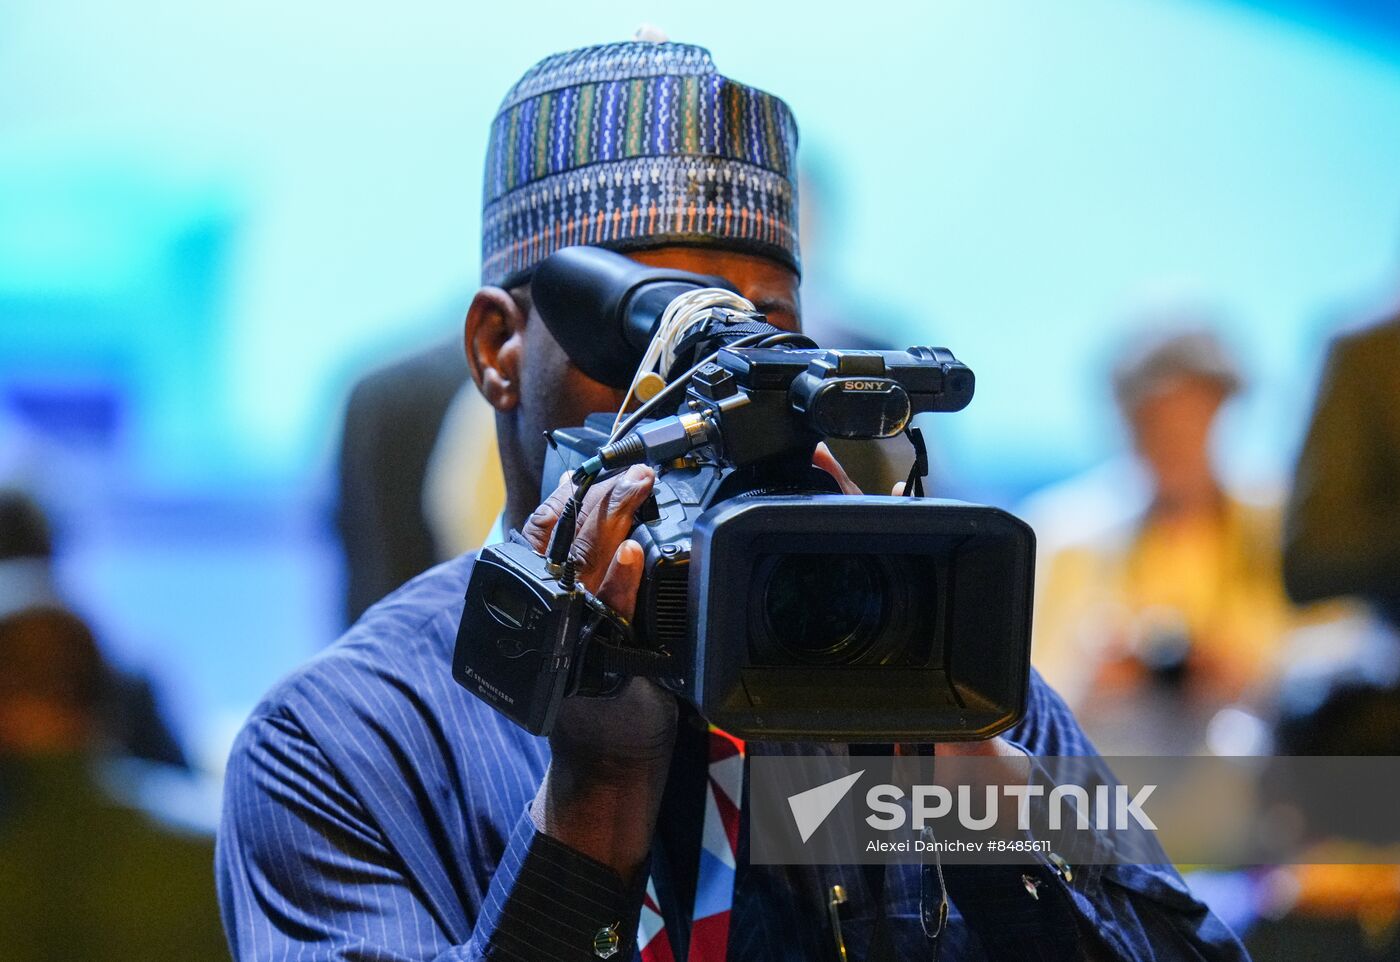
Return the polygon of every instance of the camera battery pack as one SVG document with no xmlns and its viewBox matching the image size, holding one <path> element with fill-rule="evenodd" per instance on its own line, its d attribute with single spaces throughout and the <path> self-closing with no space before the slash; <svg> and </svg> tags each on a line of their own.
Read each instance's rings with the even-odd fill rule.
<svg viewBox="0 0 1400 962">
<path fill-rule="evenodd" d="M 584 594 L 576 589 L 566 589 L 546 570 L 545 559 L 523 543 L 508 542 L 482 548 L 471 573 L 453 659 L 453 676 L 458 683 L 533 734 L 544 735 L 551 731 L 560 703 L 570 689 L 576 667 L 578 629 L 585 607 Z"/>
</svg>

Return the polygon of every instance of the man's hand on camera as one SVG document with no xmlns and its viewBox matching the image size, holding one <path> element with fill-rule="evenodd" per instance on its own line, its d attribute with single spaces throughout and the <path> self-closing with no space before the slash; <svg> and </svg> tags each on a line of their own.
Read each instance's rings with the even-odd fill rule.
<svg viewBox="0 0 1400 962">
<path fill-rule="evenodd" d="M 626 880 L 639 870 L 648 852 L 675 738 L 677 711 L 676 699 L 649 680 L 634 677 L 618 695 L 609 698 L 571 697 L 564 700 L 550 740 L 553 761 L 531 809 L 538 829 L 618 871 Z M 622 616 L 632 618 L 642 575 L 643 557 L 639 544 L 627 539 L 635 522 L 634 513 L 651 492 L 655 474 L 646 466 L 634 466 L 621 474 L 593 485 L 585 496 L 577 522 L 572 551 L 581 584 Z M 521 532 L 536 550 L 543 553 L 573 486 L 566 475 L 553 493 L 529 518 Z"/>
</svg>

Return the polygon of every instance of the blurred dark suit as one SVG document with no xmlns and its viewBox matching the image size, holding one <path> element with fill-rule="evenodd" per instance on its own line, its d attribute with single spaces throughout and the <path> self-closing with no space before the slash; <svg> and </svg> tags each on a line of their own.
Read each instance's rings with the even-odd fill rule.
<svg viewBox="0 0 1400 962">
<path fill-rule="evenodd" d="M 1286 521 L 1284 567 L 1286 588 L 1295 601 L 1304 602 L 1344 595 L 1356 595 L 1372 603 L 1392 624 L 1400 624 L 1400 315 L 1378 324 L 1338 337 L 1331 347 L 1310 428 L 1297 468 Z"/>
<path fill-rule="evenodd" d="M 438 550 L 423 513 L 423 492 L 426 469 L 448 407 L 469 376 L 462 341 L 457 337 L 371 372 L 354 385 L 346 410 L 340 451 L 337 523 L 347 563 L 346 623 L 356 620 L 371 604 L 439 561 Z"/>
<path fill-rule="evenodd" d="M 0 960 L 7 962 L 225 962 L 229 957 L 222 937 L 212 869 L 215 848 L 211 839 L 178 831 L 110 798 L 99 761 L 88 752 L 21 758 L 0 753 Z"/>
</svg>

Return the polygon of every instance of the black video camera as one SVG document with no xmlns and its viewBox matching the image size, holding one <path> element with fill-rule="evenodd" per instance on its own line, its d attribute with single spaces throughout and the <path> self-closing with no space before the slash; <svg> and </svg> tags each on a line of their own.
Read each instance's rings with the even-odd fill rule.
<svg viewBox="0 0 1400 962">
<path fill-rule="evenodd" d="M 779 331 L 753 312 L 710 306 L 689 319 L 661 391 L 615 428 L 616 414 L 592 415 L 583 426 L 552 431 L 543 485 L 568 470 L 577 484 L 573 510 L 590 483 L 635 462 L 654 465 L 658 479 L 632 534 L 646 555 L 634 622 L 628 626 L 576 584 L 567 552 L 574 522 L 567 507 L 545 556 L 517 538 L 482 549 L 472 571 L 452 667 L 457 681 L 532 733 L 548 734 L 562 699 L 571 694 L 607 696 L 633 675 L 644 675 L 695 704 L 713 724 L 744 738 L 865 742 L 974 740 L 991 737 L 1020 720 L 1028 693 L 1034 537 L 1026 523 L 995 508 L 922 497 L 923 443 L 909 422 L 916 413 L 961 410 L 973 397 L 974 374 L 943 348 L 890 351 L 821 349 L 801 335 Z M 559 251 L 537 268 L 531 293 L 546 325 L 584 373 L 610 384 L 630 375 L 676 298 L 700 289 L 730 288 L 724 280 L 649 268 L 609 252 L 580 246 Z M 914 443 L 915 463 L 905 497 L 842 495 L 832 476 L 812 466 L 814 448 L 823 438 L 878 439 L 905 432 Z"/>
</svg>

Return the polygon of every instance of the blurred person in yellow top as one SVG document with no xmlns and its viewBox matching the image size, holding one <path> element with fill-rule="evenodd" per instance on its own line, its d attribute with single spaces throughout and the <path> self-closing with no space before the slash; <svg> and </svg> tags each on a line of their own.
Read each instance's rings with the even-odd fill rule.
<svg viewBox="0 0 1400 962">
<path fill-rule="evenodd" d="M 1145 487 L 1135 501 L 1127 481 L 1112 486 L 1077 512 L 1049 498 L 1029 510 L 1042 536 L 1034 662 L 1054 687 L 1062 692 L 1104 754 L 1191 754 L 1202 750 L 1211 719 L 1226 705 L 1255 702 L 1271 691 L 1279 669 L 1284 638 L 1298 621 L 1282 587 L 1279 504 L 1251 501 L 1227 489 L 1213 463 L 1210 438 L 1222 409 L 1244 386 L 1239 366 L 1220 339 L 1209 327 L 1181 327 L 1136 340 L 1115 362 L 1112 374 L 1114 396 L 1130 435 Z M 1115 514 L 1106 501 L 1127 505 Z"/>
</svg>

